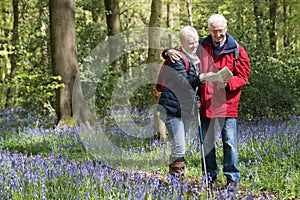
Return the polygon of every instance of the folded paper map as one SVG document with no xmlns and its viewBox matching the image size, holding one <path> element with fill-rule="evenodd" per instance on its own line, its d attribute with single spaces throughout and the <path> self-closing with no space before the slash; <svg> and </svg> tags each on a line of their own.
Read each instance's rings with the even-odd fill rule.
<svg viewBox="0 0 300 200">
<path fill-rule="evenodd" d="M 209 72 L 203 75 L 202 80 L 209 82 L 218 82 L 222 83 L 227 81 L 228 80 L 233 77 L 233 76 L 232 72 L 227 68 L 229 67 L 226 67 L 222 68 L 219 72 L 215 73 L 213 72 Z"/>
</svg>

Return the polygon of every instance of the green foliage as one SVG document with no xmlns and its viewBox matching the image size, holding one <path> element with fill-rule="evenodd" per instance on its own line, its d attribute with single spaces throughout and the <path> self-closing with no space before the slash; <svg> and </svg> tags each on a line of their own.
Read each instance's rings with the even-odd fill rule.
<svg viewBox="0 0 300 200">
<path fill-rule="evenodd" d="M 2 143 L 2 148 L 6 148 L 9 150 L 15 150 L 19 152 L 28 153 L 32 154 L 33 155 L 39 154 L 44 155 L 51 152 L 51 149 L 50 142 L 54 141 L 52 136 L 38 135 L 34 136 L 30 134 L 21 132 L 19 133 L 13 133 L 5 138 L 5 139 Z"/>
<path fill-rule="evenodd" d="M 111 65 L 105 67 L 103 72 L 100 77 L 98 77 L 96 93 L 96 104 L 97 110 L 96 112 L 100 117 L 109 116 L 112 109 L 120 109 L 129 108 L 133 109 L 138 108 L 140 111 L 144 109 L 153 104 L 152 94 L 153 84 L 139 85 L 141 83 L 147 83 L 148 77 L 146 72 L 145 74 L 145 70 L 147 70 L 147 65 L 143 65 L 146 61 L 145 62 L 146 55 L 146 51 L 139 50 L 141 51 L 133 51 L 121 57 L 125 60 L 140 60 L 140 62 L 131 63 L 131 72 L 127 72 L 129 71 L 128 65 L 122 66 L 123 70 L 123 74 L 121 77 L 117 77 L 116 73 L 113 69 Z M 127 76 L 131 76 L 130 78 Z"/>
<path fill-rule="evenodd" d="M 89 153 L 91 152 L 87 152 L 84 146 L 81 142 L 79 135 L 73 133 L 64 134 L 69 131 L 68 128 L 62 130 L 54 134 L 54 130 L 44 129 L 41 127 L 39 128 L 27 129 L 21 130 L 17 132 L 9 132 L 0 135 L 0 141 L 2 149 L 6 149 L 10 151 L 16 151 L 27 154 L 32 155 L 39 155 L 46 156 L 50 154 L 55 154 L 59 157 L 67 157 L 70 159 L 90 160 L 94 157 Z"/>
<path fill-rule="evenodd" d="M 61 86 L 59 77 L 52 76 L 52 72 L 49 61 L 50 60 L 49 49 L 49 33 L 47 30 L 47 26 L 49 22 L 49 15 L 47 7 L 47 1 L 19 1 L 19 12 L 18 31 L 19 37 L 16 46 L 12 46 L 13 41 L 11 41 L 12 31 L 12 7 L 7 6 L 2 9 L 7 12 L 1 13 L 6 24 L 10 24 L 10 26 L 6 25 L 5 33 L 0 33 L 1 40 L 6 40 L 6 45 L 3 51 L 10 55 L 12 54 L 16 55 L 17 67 L 15 74 L 10 75 L 10 57 L 4 56 L 4 63 L 2 58 L 1 60 L 1 73 L 3 80 L 0 86 L 2 91 L 1 102 L 1 108 L 4 108 L 5 103 L 10 102 L 12 103 L 14 107 L 21 107 L 35 110 L 35 109 L 47 111 L 44 106 L 53 104 L 55 100 L 55 91 Z M 10 88 L 13 93 L 13 99 L 6 99 L 6 93 Z M 0 20 L 1 28 L 3 22 Z M 30 37 L 22 37 L 25 35 Z"/>
<path fill-rule="evenodd" d="M 249 80 L 249 84 L 243 88 L 243 92 L 240 104 L 240 111 L 242 118 L 252 118 L 256 116 L 280 117 L 287 117 L 292 114 L 299 115 L 300 101 L 299 103 L 300 93 L 299 85 L 300 69 L 300 61 L 299 57 L 292 54 L 291 55 L 288 50 L 280 53 L 275 57 L 258 54 L 250 55 L 251 61 L 251 74 Z"/>
<path fill-rule="evenodd" d="M 35 74 L 20 74 L 16 75 L 13 79 L 13 84 L 7 86 L 12 87 L 10 88 L 15 88 L 18 93 L 20 97 L 17 101 L 19 102 L 18 106 L 27 109 L 40 108 L 42 111 L 46 105 L 50 102 L 54 102 L 55 98 L 55 91 L 60 87 L 65 85 L 60 82 L 62 77 L 58 76 L 50 76 L 48 77 L 43 74 L 33 73 Z"/>
<path fill-rule="evenodd" d="M 82 63 L 87 56 L 92 52 L 92 50 L 104 40 L 105 40 L 106 34 L 105 26 L 96 22 L 91 21 L 87 21 L 86 16 L 82 12 L 85 12 L 80 10 L 77 15 L 76 19 L 77 29 L 76 27 L 76 32 L 78 55 L 78 63 Z"/>
<path fill-rule="evenodd" d="M 98 113 L 100 117 L 103 117 L 110 114 L 109 110 L 112 108 L 111 101 L 112 93 L 114 88 L 114 84 L 117 80 L 117 79 L 114 74 L 114 73 L 111 69 L 111 67 L 108 67 L 107 70 L 105 70 L 100 80 L 97 84 L 96 95 L 95 93 L 96 97 L 97 115 Z"/>
<path fill-rule="evenodd" d="M 134 108 L 138 108 L 138 111 L 141 112 L 146 109 L 149 108 L 149 105 L 153 105 L 154 104 L 152 96 L 152 93 L 154 89 L 154 84 L 148 84 L 140 87 L 136 90 L 135 90 L 131 96 L 130 100 L 131 106 L 134 110 Z"/>
</svg>

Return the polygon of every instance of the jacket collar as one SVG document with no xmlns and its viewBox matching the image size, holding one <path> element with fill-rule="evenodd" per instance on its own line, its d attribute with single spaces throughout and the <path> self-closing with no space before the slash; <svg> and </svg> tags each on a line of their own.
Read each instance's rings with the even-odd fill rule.
<svg viewBox="0 0 300 200">
<path fill-rule="evenodd" d="M 234 52 L 237 47 L 237 44 L 233 37 L 228 33 L 226 33 L 226 39 L 223 50 L 222 49 L 222 53 L 226 53 L 225 54 L 229 53 Z M 203 39 L 200 43 L 202 44 L 200 45 L 207 45 L 212 46 L 212 37 L 213 36 L 209 35 L 207 37 Z"/>
</svg>

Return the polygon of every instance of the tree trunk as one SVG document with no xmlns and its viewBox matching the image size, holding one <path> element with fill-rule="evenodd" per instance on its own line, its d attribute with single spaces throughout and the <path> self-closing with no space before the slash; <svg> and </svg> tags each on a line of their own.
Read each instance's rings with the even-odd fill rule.
<svg viewBox="0 0 300 200">
<path fill-rule="evenodd" d="M 167 8 L 167 26 L 170 30 L 174 30 L 176 28 L 174 27 L 179 27 L 180 25 L 179 17 L 173 14 L 176 13 L 180 13 L 180 2 L 172 0 L 168 0 L 166 4 Z M 170 34 L 169 37 L 170 47 L 176 46 L 176 41 L 178 38 L 174 35 L 176 34 Z"/>
<path fill-rule="evenodd" d="M 278 4 L 278 0 L 272 0 L 270 1 L 269 2 L 269 10 L 270 24 L 269 33 L 270 45 L 271 53 L 276 53 L 278 49 L 277 32 L 277 25 L 276 27 L 277 22 Z"/>
<path fill-rule="evenodd" d="M 189 25 L 193 26 L 192 15 L 192 8 L 190 4 L 190 0 L 186 0 L 186 5 L 188 16 L 189 21 Z"/>
<path fill-rule="evenodd" d="M 160 55 L 161 51 L 160 49 L 156 49 L 160 47 L 160 32 L 159 27 L 161 26 L 162 16 L 162 12 L 163 0 L 152 0 L 151 10 L 151 14 L 150 18 L 149 27 L 152 28 L 148 33 L 149 39 L 149 45 L 157 48 L 149 48 L 148 51 L 148 62 L 146 63 L 159 63 L 160 61 Z"/>
<path fill-rule="evenodd" d="M 108 36 L 110 37 L 109 44 L 110 48 L 109 49 L 109 54 L 110 64 L 111 62 L 115 73 L 115 77 L 118 77 L 122 75 L 121 63 L 121 59 L 119 58 L 122 52 L 123 47 L 121 46 L 122 42 L 120 37 L 111 37 L 121 32 L 120 12 L 119 5 L 119 0 L 105 0 L 106 19 L 107 24 Z"/>
<path fill-rule="evenodd" d="M 288 23 L 288 20 L 291 14 L 291 8 L 288 2 L 289 1 L 284 0 L 283 3 L 283 21 L 284 31 L 285 29 L 283 36 L 283 43 L 284 47 L 286 47 L 290 46 L 291 42 L 290 36 L 289 32 L 290 34 L 290 29 L 291 29 Z"/>
<path fill-rule="evenodd" d="M 92 16 L 93 22 L 98 22 L 99 15 L 102 13 L 100 13 L 101 9 L 101 0 L 92 0 L 91 3 L 92 6 L 91 7 L 90 11 L 92 12 Z"/>
<path fill-rule="evenodd" d="M 13 52 L 10 57 L 10 62 L 11 66 L 10 73 L 8 78 L 9 86 L 6 93 L 6 98 L 5 109 L 8 109 L 13 107 L 14 103 L 13 93 L 14 93 L 13 89 L 11 86 L 13 83 L 12 79 L 13 79 L 16 74 L 17 68 L 17 58 L 18 52 L 19 46 L 18 48 L 19 40 L 19 33 L 18 35 L 19 29 L 19 0 L 14 0 L 12 1 L 13 7 L 13 30 L 12 41 L 12 45 L 14 48 Z"/>
<path fill-rule="evenodd" d="M 160 45 L 160 31 L 159 27 L 161 26 L 162 16 L 162 12 L 163 0 L 152 0 L 151 11 L 149 26 L 151 29 L 148 33 L 149 41 L 149 45 L 153 47 L 155 48 L 153 48 L 149 47 L 148 52 L 148 57 L 147 62 L 149 66 L 150 67 L 146 67 L 150 70 L 149 74 L 153 74 L 150 76 L 155 76 L 151 70 L 151 66 L 153 64 L 154 65 L 160 63 L 160 56 L 161 50 L 159 49 Z M 158 136 L 163 138 L 165 140 L 167 136 L 166 131 L 166 129 L 164 123 L 160 120 L 159 115 L 159 114 L 154 108 L 154 134 L 158 134 Z M 156 88 L 152 88 L 152 96 L 155 103 L 157 103 L 160 95 L 155 89 Z"/>
<path fill-rule="evenodd" d="M 47 24 L 44 19 L 46 11 L 47 8 L 42 7 L 44 6 L 39 6 L 39 19 L 41 23 L 40 31 L 41 33 L 41 37 L 43 38 L 43 42 L 41 47 L 41 51 L 42 57 L 43 58 L 40 65 L 44 67 L 43 71 L 45 71 L 48 75 L 50 71 L 49 66 L 49 48 L 48 32 Z"/>
<path fill-rule="evenodd" d="M 265 38 L 264 29 L 264 23 L 263 25 L 264 19 L 264 14 L 262 8 L 262 7 L 259 0 L 254 0 L 253 2 L 254 12 L 256 23 L 256 34 L 257 36 L 256 41 L 257 39 L 256 47 L 259 48 L 263 47 L 264 45 Z"/>
<path fill-rule="evenodd" d="M 75 120 L 80 123 L 89 121 L 92 117 L 89 110 L 86 106 L 83 96 L 79 76 L 79 71 L 77 57 L 77 50 L 75 38 L 75 11 L 74 0 L 50 0 L 50 28 L 51 40 L 52 60 L 53 72 L 55 76 L 61 76 L 61 81 L 64 85 L 64 87 L 60 87 L 57 91 L 57 105 L 56 110 L 58 117 L 58 126 L 60 127 L 64 125 L 73 125 L 73 119 L 71 122 L 75 110 L 77 118 Z M 76 100 L 76 104 L 72 105 L 72 100 Z"/>
</svg>

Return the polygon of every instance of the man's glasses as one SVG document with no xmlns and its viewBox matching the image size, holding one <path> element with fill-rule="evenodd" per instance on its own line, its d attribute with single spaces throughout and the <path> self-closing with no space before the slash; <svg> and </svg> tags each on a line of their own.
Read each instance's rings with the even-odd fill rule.
<svg viewBox="0 0 300 200">
<path fill-rule="evenodd" d="M 225 33 L 226 29 L 225 27 L 224 29 L 220 29 L 216 30 L 209 29 L 211 33 L 215 34 L 219 34 L 217 33 L 221 34 Z"/>
</svg>

